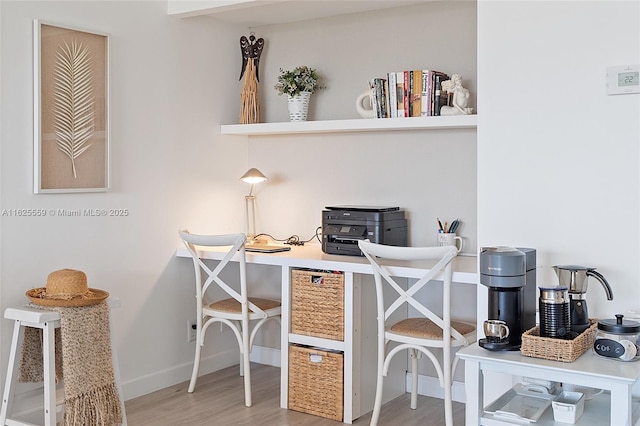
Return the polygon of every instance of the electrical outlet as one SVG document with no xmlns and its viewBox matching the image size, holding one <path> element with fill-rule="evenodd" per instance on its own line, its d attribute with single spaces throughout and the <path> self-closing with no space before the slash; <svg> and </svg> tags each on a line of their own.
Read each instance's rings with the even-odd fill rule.
<svg viewBox="0 0 640 426">
<path fill-rule="evenodd" d="M 196 340 L 197 335 L 197 331 L 196 326 L 197 328 L 196 321 L 194 320 L 188 320 L 187 323 L 187 328 L 188 326 L 187 333 L 187 342 L 192 342 Z"/>
</svg>

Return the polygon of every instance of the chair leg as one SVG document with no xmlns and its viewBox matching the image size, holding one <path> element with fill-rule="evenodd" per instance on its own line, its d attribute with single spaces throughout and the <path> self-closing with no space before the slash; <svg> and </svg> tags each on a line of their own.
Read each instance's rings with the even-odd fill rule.
<svg viewBox="0 0 640 426">
<path fill-rule="evenodd" d="M 252 403 L 251 385 L 250 374 L 250 355 L 248 352 L 243 356 L 244 372 L 244 377 L 245 399 L 245 404 L 247 407 L 251 407 Z"/>
<path fill-rule="evenodd" d="M 445 394 L 444 402 L 445 406 L 445 422 L 446 426 L 453 426 L 452 403 L 451 387 L 449 382 L 449 386 L 445 386 L 444 392 Z"/>
<path fill-rule="evenodd" d="M 411 378 L 412 376 L 411 393 L 411 397 L 410 408 L 414 410 L 417 409 L 417 402 L 418 380 L 418 357 L 417 352 L 414 348 L 409 350 L 411 361 L 411 367 L 412 371 Z"/>
<path fill-rule="evenodd" d="M 445 346 L 443 353 L 443 372 L 444 378 L 443 382 L 444 386 L 444 393 L 445 415 L 445 426 L 453 426 L 452 401 L 452 370 L 450 348 Z"/>
<path fill-rule="evenodd" d="M 192 374 L 188 390 L 188 393 L 192 393 L 194 391 L 196 383 L 198 376 L 199 366 L 201 355 L 201 349 L 202 347 L 200 343 L 202 339 L 200 335 L 200 330 L 198 333 L 196 340 L 195 356 Z"/>
<path fill-rule="evenodd" d="M 242 361 L 244 372 L 245 403 L 246 407 L 251 407 L 252 403 L 251 387 L 250 370 L 250 355 L 249 342 L 250 338 L 249 333 L 248 321 L 243 321 L 245 326 L 243 327 L 242 356 Z"/>
<path fill-rule="evenodd" d="M 239 356 L 239 374 L 242 378 L 244 375 L 245 368 L 244 357 L 244 352 L 243 347 L 239 348 L 240 351 Z M 235 322 L 237 328 L 242 331 L 241 332 L 244 340 L 244 333 L 242 327 L 242 322 L 239 321 Z"/>
<path fill-rule="evenodd" d="M 383 376 L 384 354 L 381 358 L 379 355 L 378 365 L 377 378 L 376 389 L 376 393 L 374 402 L 374 406 L 370 423 L 370 426 L 377 426 L 381 409 L 382 404 L 383 392 L 383 382 L 384 378 Z"/>
</svg>

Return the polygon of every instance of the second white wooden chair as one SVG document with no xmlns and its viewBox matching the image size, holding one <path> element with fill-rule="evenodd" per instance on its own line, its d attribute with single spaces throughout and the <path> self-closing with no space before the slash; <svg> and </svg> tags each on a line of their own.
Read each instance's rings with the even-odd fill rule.
<svg viewBox="0 0 640 426">
<path fill-rule="evenodd" d="M 444 390 L 445 421 L 447 426 L 453 426 L 451 385 L 457 359 L 452 362 L 451 347 L 465 346 L 476 340 L 476 325 L 451 320 L 451 309 L 450 290 L 452 279 L 452 270 L 451 261 L 458 255 L 454 246 L 440 247 L 400 247 L 376 244 L 363 239 L 359 243 L 360 249 L 372 265 L 376 287 L 378 338 L 377 386 L 371 425 L 377 425 L 382 403 L 383 389 L 383 378 L 387 373 L 392 357 L 407 348 L 411 358 L 412 385 L 411 394 L 411 409 L 417 409 L 418 367 L 418 356 L 422 353 L 430 359 L 437 372 L 440 383 Z M 432 261 L 433 265 L 424 276 L 404 290 L 392 277 L 389 267 L 384 265 L 385 259 L 394 260 L 423 261 Z M 418 293 L 426 284 L 443 281 L 442 298 L 433 304 L 442 310 L 442 315 L 437 314 L 420 301 L 431 299 L 427 294 L 418 298 Z M 390 318 L 401 307 L 408 309 L 417 316 L 391 323 Z M 393 288 L 395 297 L 385 304 L 383 286 Z M 430 348 L 442 348 L 442 364 Z M 386 348 L 390 342 L 398 344 L 392 348 Z M 441 294 L 437 291 L 429 294 Z"/>
<path fill-rule="evenodd" d="M 281 305 L 279 301 L 261 298 L 248 297 L 246 277 L 245 242 L 247 237 L 243 234 L 213 235 L 200 235 L 192 234 L 185 230 L 178 232 L 192 257 L 195 269 L 197 322 L 196 350 L 193 370 L 188 392 L 193 392 L 197 381 L 201 352 L 208 327 L 217 322 L 227 325 L 234 333 L 239 345 L 241 360 L 240 372 L 244 375 L 245 403 L 247 407 L 252 406 L 250 371 L 250 355 L 256 333 L 269 319 L 280 321 Z M 203 259 L 198 249 L 204 247 L 224 247 L 226 251 L 222 259 L 212 269 Z M 239 274 L 239 291 L 235 289 L 222 278 L 221 273 L 226 267 L 231 268 L 230 262 L 236 263 Z M 205 294 L 212 285 L 221 288 L 230 297 L 210 303 L 206 300 Z M 250 329 L 250 321 L 258 321 Z"/>
</svg>

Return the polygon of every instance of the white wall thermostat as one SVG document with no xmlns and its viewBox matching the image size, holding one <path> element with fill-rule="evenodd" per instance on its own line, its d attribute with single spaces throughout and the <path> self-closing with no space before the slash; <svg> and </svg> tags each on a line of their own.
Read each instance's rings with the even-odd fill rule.
<svg viewBox="0 0 640 426">
<path fill-rule="evenodd" d="M 610 95 L 640 93 L 640 64 L 634 64 L 632 65 L 628 65 L 607 67 L 607 94 Z"/>
</svg>

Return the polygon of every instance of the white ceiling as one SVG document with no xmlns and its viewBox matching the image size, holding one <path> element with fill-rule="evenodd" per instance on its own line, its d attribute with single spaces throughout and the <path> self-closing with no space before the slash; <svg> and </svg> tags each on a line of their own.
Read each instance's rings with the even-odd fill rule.
<svg viewBox="0 0 640 426">
<path fill-rule="evenodd" d="M 412 5 L 422 3 L 427 0 L 230 0 L 226 1 L 204 0 L 168 0 L 168 14 L 183 17 L 207 15 L 227 22 L 246 25 L 248 27 L 255 27 L 265 25 L 310 20 L 346 14 Z"/>
</svg>

